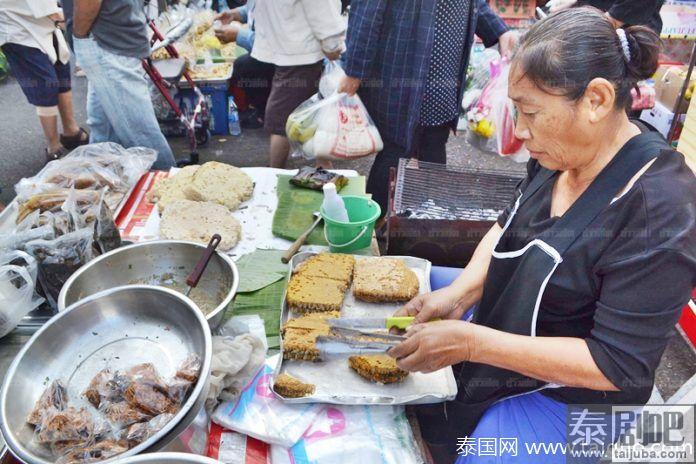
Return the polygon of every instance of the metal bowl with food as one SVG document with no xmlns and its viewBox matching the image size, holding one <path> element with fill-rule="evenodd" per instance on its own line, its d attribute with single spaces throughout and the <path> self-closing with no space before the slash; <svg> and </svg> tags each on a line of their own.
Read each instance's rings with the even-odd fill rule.
<svg viewBox="0 0 696 464">
<path fill-rule="evenodd" d="M 124 285 L 141 284 L 163 286 L 184 294 L 187 287 L 186 280 L 206 249 L 204 245 L 186 241 L 158 240 L 134 244 L 116 249 L 91 261 L 73 274 L 65 283 L 58 298 L 59 311 L 85 297 L 106 289 Z M 191 292 L 189 296 L 199 307 L 209 322 L 211 328 L 215 328 L 221 322 L 225 312 L 235 296 L 239 281 L 238 269 L 231 258 L 223 253 L 215 252 L 198 284 Z"/>
<path fill-rule="evenodd" d="M 179 293 L 165 288 L 143 285 L 135 285 L 115 288 L 87 297 L 58 314 L 32 336 L 13 361 L 4 379 L 0 393 L 0 407 L 1 431 L 12 453 L 24 461 L 34 464 L 47 464 L 55 461 L 55 455 L 50 448 L 36 441 L 36 429 L 26 422 L 48 386 L 60 380 L 69 406 L 89 412 L 96 422 L 104 411 L 94 408 L 92 400 L 85 393 L 95 376 L 107 369 L 111 372 L 125 372 L 143 363 L 150 363 L 163 378 L 176 378 L 179 364 L 193 354 L 201 361 L 197 377 L 192 382 L 164 425 L 148 438 L 119 455 L 117 459 L 149 451 L 157 451 L 174 442 L 187 429 L 203 406 L 209 389 L 209 374 L 212 355 L 211 334 L 207 321 L 192 301 Z M 117 436 L 117 429 L 112 429 L 112 436 Z"/>
</svg>

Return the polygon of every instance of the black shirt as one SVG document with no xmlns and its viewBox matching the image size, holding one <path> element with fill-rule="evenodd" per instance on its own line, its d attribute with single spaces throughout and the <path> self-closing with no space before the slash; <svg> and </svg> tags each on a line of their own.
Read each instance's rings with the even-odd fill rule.
<svg viewBox="0 0 696 464">
<path fill-rule="evenodd" d="M 635 25 L 644 25 L 649 27 L 659 34 L 662 28 L 662 20 L 660 14 L 660 10 L 665 0 L 578 0 L 578 6 L 590 5 L 609 13 L 613 18 L 623 22 L 626 26 Z"/>
<path fill-rule="evenodd" d="M 610 402 L 618 404 L 644 404 L 651 394 L 655 371 L 667 342 L 696 282 L 696 179 L 681 155 L 673 152 L 663 152 L 626 193 L 612 201 L 565 254 L 546 287 L 540 305 L 537 330 L 537 336 L 577 337 L 585 339 L 593 358 L 601 371 L 621 392 L 602 392 L 576 388 L 545 389 L 544 393 L 561 401 L 572 403 Z M 499 245 L 499 251 L 520 250 L 534 238 L 542 238 L 557 219 L 550 216 L 552 191 L 557 175 L 545 183 L 518 211 L 513 220 L 515 234 L 505 234 Z M 541 167 L 532 159 L 528 165 L 528 176 L 519 186 L 523 192 L 530 180 Z M 512 208 L 513 202 L 499 218 L 499 225 L 504 225 Z"/>
</svg>

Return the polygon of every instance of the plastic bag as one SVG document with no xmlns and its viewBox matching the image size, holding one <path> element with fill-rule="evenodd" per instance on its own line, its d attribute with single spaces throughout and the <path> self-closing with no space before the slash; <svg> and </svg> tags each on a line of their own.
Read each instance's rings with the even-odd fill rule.
<svg viewBox="0 0 696 464">
<path fill-rule="evenodd" d="M 78 147 L 62 159 L 49 162 L 36 176 L 22 179 L 14 186 L 20 206 L 20 214 L 22 204 L 31 198 L 49 192 L 54 192 L 58 189 L 99 190 L 108 189 L 107 202 L 111 208 L 115 208 L 129 189 L 133 187 L 144 173 L 148 171 L 156 159 L 156 151 L 142 147 L 124 148 L 116 143 L 106 142 L 104 143 L 90 144 Z"/>
<path fill-rule="evenodd" d="M 39 306 L 44 300 L 35 294 L 35 287 L 37 276 L 37 264 L 35 259 L 27 253 L 20 251 L 13 251 L 0 255 L 0 338 L 12 331 L 25 315 Z"/>
<path fill-rule="evenodd" d="M 289 464 L 299 462 L 311 462 L 315 464 L 361 464 L 377 462 L 386 464 L 423 463 L 422 458 L 415 445 L 415 441 L 403 407 L 399 406 L 375 406 L 371 405 L 349 406 L 326 405 L 300 441 L 290 448 L 285 448 L 275 445 L 271 446 L 271 459 L 274 464 Z"/>
<path fill-rule="evenodd" d="M 338 87 L 342 78 L 346 76 L 345 72 L 337 61 L 330 61 L 325 65 L 319 84 L 319 94 L 322 99 L 330 96 L 337 92 Z"/>
<path fill-rule="evenodd" d="M 274 357 L 269 359 L 247 387 L 245 387 L 237 401 L 224 403 L 217 408 L 212 416 L 212 420 L 223 427 L 248 435 L 265 442 L 279 445 L 285 447 L 290 447 L 296 443 L 314 420 L 323 407 L 319 404 L 293 404 L 282 402 L 271 390 L 270 385 L 273 369 L 269 364 L 278 359 Z"/>
<path fill-rule="evenodd" d="M 51 240 L 33 240 L 25 245 L 25 250 L 37 260 L 39 269 L 38 281 L 44 295 L 53 308 L 57 307 L 57 299 L 63 285 L 74 272 L 93 258 L 93 228 L 85 228 L 67 234 Z"/>
<path fill-rule="evenodd" d="M 232 464 L 267 464 L 269 461 L 268 456 L 270 451 L 269 445 L 254 438 L 235 432 L 227 430 L 215 423 L 211 423 L 208 441 L 207 456 L 220 462 Z"/>
<path fill-rule="evenodd" d="M 497 153 L 502 156 L 509 157 L 517 162 L 526 162 L 529 158 L 529 153 L 524 147 L 523 141 L 517 138 L 514 133 L 515 124 L 514 119 L 514 107 L 507 94 L 508 80 L 510 66 L 506 59 L 491 61 L 489 65 L 491 78 L 487 85 L 483 88 L 475 103 L 467 110 L 467 119 L 472 133 L 485 139 L 495 140 Z"/>
<path fill-rule="evenodd" d="M 358 95 L 350 96 L 343 93 L 337 93 L 338 86 L 345 73 L 338 62 L 330 61 L 325 67 L 319 85 L 319 92 L 298 106 L 289 116 L 286 125 L 286 133 L 291 143 L 293 156 L 300 156 L 310 159 L 351 159 L 374 155 L 383 149 L 383 142 L 379 133 Z"/>
<path fill-rule="evenodd" d="M 52 224 L 41 220 L 41 212 L 37 210 L 28 215 L 23 221 L 18 224 L 15 230 L 5 235 L 0 235 L 0 253 L 6 251 L 23 250 L 26 243 L 33 240 L 42 239 L 51 239 L 55 238 L 55 233 Z"/>
</svg>

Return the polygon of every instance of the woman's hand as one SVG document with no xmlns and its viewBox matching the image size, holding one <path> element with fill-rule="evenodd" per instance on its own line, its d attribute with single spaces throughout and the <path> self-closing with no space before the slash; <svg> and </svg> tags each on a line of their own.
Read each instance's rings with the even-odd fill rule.
<svg viewBox="0 0 696 464">
<path fill-rule="evenodd" d="M 426 294 L 421 294 L 417 296 L 396 312 L 393 316 L 414 316 L 414 324 L 418 324 L 428 322 L 434 319 L 460 319 L 469 306 L 462 303 L 462 296 L 458 290 L 452 286 L 448 286 Z"/>
<path fill-rule="evenodd" d="M 406 332 L 407 339 L 390 350 L 388 354 L 397 359 L 397 366 L 407 371 L 429 373 L 457 363 L 471 359 L 475 345 L 475 325 L 464 321 L 436 321 L 412 326 Z"/>
<path fill-rule="evenodd" d="M 238 22 L 229 22 L 231 23 L 222 26 L 214 30 L 215 36 L 223 43 L 236 42 L 238 34 L 242 27 L 242 24 Z"/>
<path fill-rule="evenodd" d="M 231 10 L 227 10 L 218 14 L 215 18 L 215 20 L 219 20 L 223 25 L 229 24 L 234 21 L 238 22 L 242 22 L 243 19 L 236 8 Z"/>
</svg>

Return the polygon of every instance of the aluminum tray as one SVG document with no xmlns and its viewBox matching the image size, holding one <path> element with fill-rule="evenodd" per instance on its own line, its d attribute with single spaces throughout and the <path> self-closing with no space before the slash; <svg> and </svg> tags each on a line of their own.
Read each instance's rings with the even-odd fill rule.
<svg viewBox="0 0 696 464">
<path fill-rule="evenodd" d="M 279 398 L 290 403 L 312 403 L 316 402 L 353 405 L 365 404 L 384 405 L 437 403 L 454 399 L 457 393 L 457 387 L 451 366 L 429 374 L 417 373 L 410 373 L 402 383 L 382 385 L 371 382 L 357 375 L 348 365 L 347 359 L 333 359 L 323 362 L 284 360 L 279 355 L 279 360 L 274 371 L 273 382 L 280 373 L 287 373 L 298 379 L 316 385 L 316 390 L 313 395 L 300 398 Z M 401 306 L 397 304 L 375 304 L 356 301 L 352 294 L 352 287 L 347 293 L 341 312 L 341 317 L 386 317 L 391 315 Z M 411 257 L 394 257 L 403 260 L 418 276 L 420 283 L 420 293 L 431 292 L 430 280 L 431 262 L 422 259 Z M 294 256 L 290 263 L 290 272 L 299 264 L 316 253 L 303 252 Z M 291 318 L 300 316 L 291 312 L 283 300 L 283 310 L 281 314 L 281 325 Z M 365 256 L 355 256 L 356 260 L 365 259 Z M 281 336 L 280 348 L 282 353 L 283 345 Z"/>
</svg>

